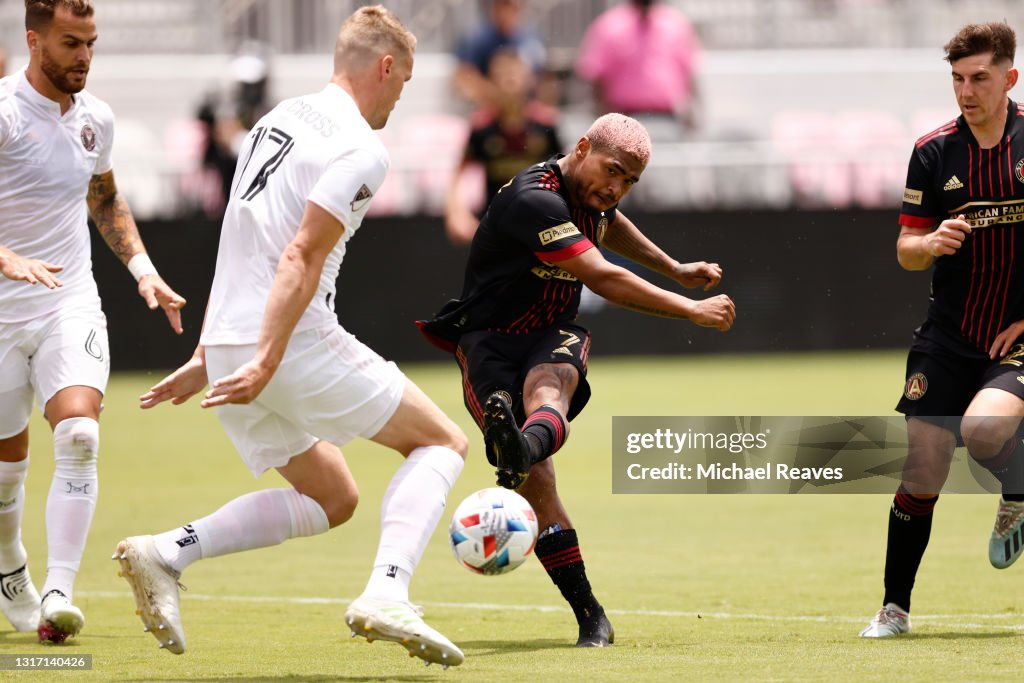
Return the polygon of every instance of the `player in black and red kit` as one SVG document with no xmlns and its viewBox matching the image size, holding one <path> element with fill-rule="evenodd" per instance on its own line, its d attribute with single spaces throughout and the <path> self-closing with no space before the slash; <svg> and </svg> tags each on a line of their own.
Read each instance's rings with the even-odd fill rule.
<svg viewBox="0 0 1024 683">
<path fill-rule="evenodd" d="M 446 201 L 445 224 L 447 237 L 455 244 L 468 246 L 480 222 L 464 201 L 461 190 L 465 173 L 475 163 L 482 165 L 485 174 L 486 196 L 489 202 L 511 177 L 530 165 L 543 161 L 563 150 L 557 131 L 557 111 L 533 98 L 534 76 L 528 64 L 515 51 L 505 49 L 497 51 L 490 61 L 488 79 L 493 85 L 493 102 L 474 113 L 471 122 L 471 131 L 460 162 L 453 176 Z"/>
<path fill-rule="evenodd" d="M 473 240 L 461 298 L 448 303 L 434 319 L 419 324 L 430 341 L 453 353 L 462 371 L 465 404 L 483 431 L 488 459 L 498 469 L 498 484 L 519 490 L 535 509 L 542 532 L 535 553 L 575 613 L 579 626 L 578 646 L 605 646 L 614 641 L 612 628 L 587 579 L 576 534 L 556 490 L 554 467 L 549 457 L 561 447 L 569 433 L 569 422 L 584 408 L 591 394 L 586 377 L 590 332 L 575 322 L 583 284 L 611 302 L 645 313 L 680 319 L 727 331 L 735 318 L 734 304 L 725 294 L 697 301 L 666 291 L 605 260 L 596 246 L 601 244 L 688 287 L 713 288 L 722 276 L 718 264 L 702 262 L 681 264 L 659 250 L 616 207 L 639 178 L 651 154 L 650 138 L 640 123 L 618 113 L 598 118 L 568 156 L 558 156 L 520 172 L 493 198 Z"/>
<path fill-rule="evenodd" d="M 954 449 L 961 438 L 972 456 L 1000 480 L 1003 492 L 989 546 L 990 563 L 999 568 L 1008 567 L 1022 551 L 1021 525 L 1024 519 L 1024 462 L 1018 430 L 1024 411 L 1024 346 L 1020 343 L 1024 334 L 1024 109 L 1007 97 L 1019 76 L 1013 65 L 1016 35 L 1004 22 L 964 26 L 944 48 L 952 70 L 954 90 L 962 115 L 918 140 L 910 161 L 901 214 L 897 249 L 900 266 L 908 270 L 924 270 L 934 265 L 931 302 L 925 323 L 916 330 L 908 359 L 904 392 L 897 409 L 906 415 L 909 447 L 901 484 L 890 509 L 883 607 L 861 633 L 862 637 L 889 637 L 910 631 L 910 594 L 930 533 L 933 509 L 948 474 Z"/>
</svg>

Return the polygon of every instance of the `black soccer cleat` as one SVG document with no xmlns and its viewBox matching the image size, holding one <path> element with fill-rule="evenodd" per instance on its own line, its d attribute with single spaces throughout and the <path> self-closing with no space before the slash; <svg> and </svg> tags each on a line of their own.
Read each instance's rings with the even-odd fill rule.
<svg viewBox="0 0 1024 683">
<path fill-rule="evenodd" d="M 606 647 L 614 643 L 614 630 L 603 609 L 599 608 L 599 613 L 589 618 L 584 618 L 579 625 L 579 636 L 575 647 Z"/>
<path fill-rule="evenodd" d="M 484 407 L 484 425 L 483 432 L 486 448 L 495 455 L 497 484 L 502 487 L 514 490 L 520 487 L 527 479 L 531 465 L 531 457 L 529 443 L 516 424 L 511 406 L 504 392 L 495 392 L 489 396 Z"/>
</svg>

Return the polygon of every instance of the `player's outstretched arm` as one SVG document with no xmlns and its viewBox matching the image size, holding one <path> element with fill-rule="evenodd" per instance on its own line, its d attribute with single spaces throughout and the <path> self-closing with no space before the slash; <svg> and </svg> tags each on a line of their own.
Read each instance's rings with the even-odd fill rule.
<svg viewBox="0 0 1024 683">
<path fill-rule="evenodd" d="M 670 257 L 641 232 L 632 221 L 619 211 L 617 216 L 608 229 L 602 243 L 617 253 L 635 262 L 672 279 L 687 288 L 702 288 L 705 292 L 718 285 L 722 276 L 722 270 L 719 264 L 703 262 L 681 263 Z"/>
<path fill-rule="evenodd" d="M 63 270 L 63 266 L 52 264 L 41 260 L 22 257 L 0 244 L 0 272 L 6 279 L 24 281 L 32 285 L 40 283 L 50 289 L 63 286 L 61 281 L 53 275 Z"/>
<path fill-rule="evenodd" d="M 202 390 L 207 385 L 207 377 L 204 348 L 200 344 L 189 361 L 162 380 L 140 397 L 140 408 L 148 409 L 168 400 L 174 405 L 180 405 Z"/>
<path fill-rule="evenodd" d="M 232 403 L 249 403 L 257 397 L 272 377 L 282 359 L 294 329 L 316 292 L 326 259 L 344 232 L 344 227 L 338 219 L 316 204 L 307 202 L 301 224 L 295 237 L 281 255 L 264 314 L 255 358 L 239 368 L 232 374 L 214 381 L 201 405 L 205 408 Z"/>
<path fill-rule="evenodd" d="M 917 228 L 902 226 L 897 243 L 897 255 L 900 266 L 907 270 L 924 270 L 930 267 L 938 256 L 952 255 L 958 251 L 972 230 L 962 214 L 956 218 L 944 220 L 933 230 L 926 228 Z"/>
<path fill-rule="evenodd" d="M 589 249 L 574 257 L 559 262 L 558 265 L 576 276 L 594 292 L 613 303 L 644 313 L 664 317 L 689 320 L 697 325 L 714 328 L 723 332 L 730 329 L 735 319 L 735 305 L 727 295 L 719 295 L 703 300 L 693 300 L 660 288 L 624 269 L 608 262 L 597 249 Z"/>
<path fill-rule="evenodd" d="M 123 196 L 118 192 L 112 171 L 91 177 L 87 200 L 90 214 L 103 238 L 114 253 L 129 269 L 138 282 L 138 291 L 150 309 L 154 310 L 158 307 L 163 309 L 172 328 L 178 335 L 183 332 L 180 311 L 187 302 L 166 284 L 161 278 L 147 255 L 129 206 Z"/>
</svg>

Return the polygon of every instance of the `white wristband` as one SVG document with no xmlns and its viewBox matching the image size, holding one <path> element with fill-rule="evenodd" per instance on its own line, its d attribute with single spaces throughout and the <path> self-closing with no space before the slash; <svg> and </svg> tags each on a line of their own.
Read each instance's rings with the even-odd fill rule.
<svg viewBox="0 0 1024 683">
<path fill-rule="evenodd" d="M 158 272 L 147 253 L 139 253 L 132 257 L 127 265 L 128 269 L 137 282 L 144 276 L 149 275 L 157 275 Z"/>
</svg>

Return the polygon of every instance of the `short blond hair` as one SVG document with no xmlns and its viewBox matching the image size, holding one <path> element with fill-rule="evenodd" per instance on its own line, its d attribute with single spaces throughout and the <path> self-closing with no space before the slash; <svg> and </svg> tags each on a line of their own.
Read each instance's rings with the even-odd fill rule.
<svg viewBox="0 0 1024 683">
<path fill-rule="evenodd" d="M 643 125 L 637 120 L 625 115 L 617 113 L 609 113 L 598 118 L 591 126 L 585 135 L 593 148 L 605 151 L 617 151 L 629 154 L 646 166 L 650 159 L 652 151 L 652 144 L 648 133 Z"/>
<path fill-rule="evenodd" d="M 371 60 L 385 54 L 411 57 L 415 50 L 417 42 L 416 37 L 402 25 L 401 21 L 391 11 L 380 5 L 359 7 L 342 25 L 337 38 L 334 61 L 335 73 L 363 67 Z"/>
</svg>

